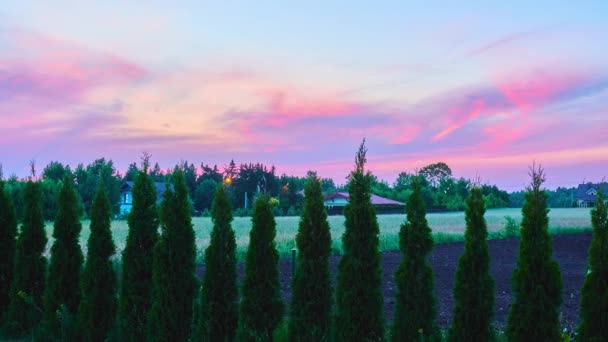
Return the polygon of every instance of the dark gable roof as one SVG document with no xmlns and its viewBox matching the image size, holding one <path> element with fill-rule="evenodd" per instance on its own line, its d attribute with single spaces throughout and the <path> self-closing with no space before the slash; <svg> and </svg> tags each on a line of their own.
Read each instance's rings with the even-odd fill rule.
<svg viewBox="0 0 608 342">
<path fill-rule="evenodd" d="M 389 205 L 390 206 L 402 206 L 406 204 L 401 202 L 385 198 L 372 194 L 371 195 L 371 201 L 372 205 L 379 206 Z M 348 200 L 350 195 L 346 192 L 335 192 L 324 197 L 325 201 L 337 198 L 340 198 Z"/>
<path fill-rule="evenodd" d="M 167 185 L 171 188 L 172 188 L 172 184 L 167 184 L 163 182 L 155 182 L 154 184 L 156 189 L 157 195 L 157 201 L 161 201 Z M 121 192 L 131 191 L 134 185 L 134 181 L 128 181 L 123 183 L 120 189 Z"/>
<path fill-rule="evenodd" d="M 584 184 L 579 184 L 579 185 L 576 191 L 576 199 L 585 201 L 592 202 L 596 200 L 596 196 L 592 194 L 588 194 L 589 190 L 593 189 L 597 191 L 601 188 L 607 196 L 608 194 L 608 183 L 595 184 L 593 183 L 588 183 Z"/>
</svg>

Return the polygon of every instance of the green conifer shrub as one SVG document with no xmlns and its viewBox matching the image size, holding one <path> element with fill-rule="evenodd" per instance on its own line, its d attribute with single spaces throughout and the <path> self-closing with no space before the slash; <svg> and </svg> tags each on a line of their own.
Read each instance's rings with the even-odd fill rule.
<svg viewBox="0 0 608 342">
<path fill-rule="evenodd" d="M 122 278 L 119 302 L 119 331 L 124 341 L 146 341 L 147 331 L 147 321 L 151 303 L 152 265 L 152 251 L 157 240 L 159 220 L 156 202 L 157 196 L 155 185 L 144 167 L 136 177 L 132 192 L 132 207 L 128 217 L 129 230 L 125 248 L 122 254 Z"/>
<path fill-rule="evenodd" d="M 44 296 L 44 317 L 46 333 L 52 336 L 59 337 L 61 332 L 60 317 L 58 311 L 63 304 L 72 318 L 77 312 L 81 298 L 80 287 L 80 274 L 83 262 L 83 256 L 79 240 L 80 233 L 82 229 L 79 212 L 77 196 L 71 176 L 65 176 L 58 198 L 58 209 L 54 224 L 53 236 L 55 240 L 52 246 L 48 274 Z"/>
<path fill-rule="evenodd" d="M 494 336 L 492 325 L 494 298 L 494 282 L 489 273 L 489 256 L 487 240 L 487 225 L 484 217 L 485 211 L 484 199 L 480 188 L 474 186 L 466 203 L 465 217 L 466 223 L 464 251 L 459 259 L 454 288 L 454 305 L 453 318 L 448 337 L 448 341 L 464 341 L 479 342 L 492 340 Z"/>
<path fill-rule="evenodd" d="M 365 139 L 360 146 L 355 159 L 355 170 L 351 172 L 348 183 L 349 195 L 349 201 L 344 210 L 345 222 L 345 231 L 342 237 L 343 247 L 343 254 L 338 267 L 336 294 L 336 313 L 335 340 L 339 342 L 356 341 L 381 341 L 384 337 L 383 299 L 381 287 L 382 275 L 379 247 L 379 228 L 374 207 L 371 203 L 371 173 L 365 171 L 366 155 Z"/>
<path fill-rule="evenodd" d="M 280 288 L 278 266 L 278 252 L 275 245 L 276 226 L 268 196 L 260 196 L 255 200 L 252 221 L 252 228 L 250 232 L 250 240 L 246 256 L 246 268 L 243 283 L 238 332 L 239 341 L 272 341 L 274 331 L 281 322 L 284 308 L 280 294 Z"/>
<path fill-rule="evenodd" d="M 42 301 L 45 285 L 46 259 L 43 255 L 47 242 L 47 238 L 44 226 L 40 185 L 30 179 L 25 185 L 24 194 L 24 209 L 22 225 L 17 239 L 15 259 L 14 277 L 10 294 L 10 301 L 6 319 L 5 332 L 7 336 L 16 337 L 24 336 L 31 333 L 33 328 L 39 323 L 42 316 Z"/>
<path fill-rule="evenodd" d="M 103 184 L 101 181 L 92 203 L 90 219 L 90 233 L 87 246 L 87 258 L 81 280 L 81 287 L 82 297 L 79 310 L 79 322 L 82 332 L 83 340 L 89 342 L 101 342 L 106 340 L 115 323 L 117 307 L 117 299 L 116 295 L 117 289 L 117 279 L 111 258 L 115 252 L 115 246 L 112 238 L 111 225 L 112 209 Z"/>
<path fill-rule="evenodd" d="M 149 331 L 148 340 L 153 341 L 186 341 L 191 335 L 193 306 L 196 283 L 195 274 L 195 262 L 196 252 L 194 232 L 191 217 L 190 202 L 187 188 L 182 170 L 176 170 L 172 176 L 173 184 L 173 189 L 169 188 L 164 193 L 160 213 L 161 229 L 162 233 L 154 247 L 153 256 L 152 299 L 149 322 Z"/>
<path fill-rule="evenodd" d="M 588 272 L 585 278 L 581 293 L 581 299 L 580 316 L 581 322 L 578 328 L 577 341 L 608 341 L 608 227 L 607 206 L 604 201 L 605 197 L 603 192 L 599 191 L 597 196 L 596 207 L 591 211 L 591 215 L 593 230 L 593 236 L 589 250 L 589 261 Z"/>
<path fill-rule="evenodd" d="M 223 186 L 221 184 L 215 192 L 211 212 L 213 224 L 210 243 L 205 252 L 205 272 L 202 283 L 199 321 L 197 329 L 201 330 L 196 335 L 195 340 L 225 342 L 234 340 L 238 322 L 238 294 L 236 264 L 236 247 L 235 234 L 231 226 L 233 218 L 230 201 Z"/>
<path fill-rule="evenodd" d="M 296 242 L 298 253 L 296 271 L 292 283 L 292 292 L 291 311 L 289 323 L 289 341 L 328 341 L 330 337 L 330 321 L 332 294 L 329 267 L 329 257 L 331 250 L 331 240 L 330 229 L 324 204 L 320 180 L 315 176 L 310 176 L 305 186 L 303 213 L 300 219 Z"/>
<path fill-rule="evenodd" d="M 540 167 L 531 166 L 530 174 L 532 181 L 525 195 L 525 201 L 522 211 L 521 236 L 519 244 L 519 253 L 516 267 L 512 275 L 513 302 L 510 309 L 507 324 L 506 335 L 510 341 L 558 341 L 560 337 L 559 307 L 562 301 L 562 280 L 558 264 L 552 258 L 552 241 L 548 231 L 548 221 L 547 194 L 540 188 L 545 179 L 544 170 Z"/>
<path fill-rule="evenodd" d="M 433 241 L 426 217 L 426 211 L 418 176 L 412 180 L 412 193 L 408 199 L 406 207 L 407 217 L 407 222 L 402 225 L 400 231 L 400 248 L 402 255 L 402 260 L 395 274 L 396 291 L 395 306 L 395 315 L 390 336 L 392 341 L 414 341 L 422 338 L 435 341 L 440 339 L 436 318 L 437 305 L 434 290 L 433 274 L 427 258 L 433 247 Z"/>
<path fill-rule="evenodd" d="M 10 287 L 13 281 L 13 277 L 16 245 L 17 225 L 17 219 L 15 209 L 11 198 L 4 187 L 5 182 L 0 179 L 0 324 L 2 322 L 9 304 Z"/>
</svg>

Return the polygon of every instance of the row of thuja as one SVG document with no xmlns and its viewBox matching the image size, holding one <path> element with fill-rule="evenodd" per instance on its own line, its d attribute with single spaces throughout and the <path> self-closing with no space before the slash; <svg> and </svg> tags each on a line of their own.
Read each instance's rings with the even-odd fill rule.
<svg viewBox="0 0 608 342">
<path fill-rule="evenodd" d="M 455 305 L 452 324 L 447 331 L 441 332 L 437 325 L 432 271 L 427 261 L 433 242 L 418 181 L 413 179 L 412 193 L 407 202 L 407 218 L 400 230 L 401 263 L 395 275 L 395 317 L 388 330 L 383 314 L 382 273 L 378 242 L 379 228 L 370 198 L 371 175 L 365 171 L 366 150 L 362 143 L 356 157 L 356 165 L 349 177 L 349 203 L 345 210 L 345 232 L 342 237 L 343 249 L 334 290 L 329 269 L 331 238 L 319 180 L 312 175 L 305 188 L 304 206 L 296 239 L 298 256 L 289 311 L 281 300 L 278 267 L 279 256 L 274 244 L 276 226 L 268 198 L 260 195 L 255 201 L 244 277 L 239 292 L 236 269 L 236 246 L 229 200 L 222 185 L 216 192 L 212 208 L 213 227 L 209 246 L 205 251 L 205 270 L 200 288 L 195 277 L 196 250 L 187 190 L 182 173 L 176 172 L 159 208 L 156 204 L 156 189 L 145 168 L 137 176 L 133 190 L 133 208 L 128 218 L 129 232 L 122 258 L 122 275 L 119 288 L 112 260 L 115 250 L 110 228 L 112 212 L 102 184 L 99 188 L 92 206 L 86 262 L 78 242 L 81 228 L 73 184 L 69 178 L 65 180 L 58 199 L 59 211 L 54 224 L 54 241 L 48 266 L 43 254 L 47 240 L 40 205 L 40 191 L 35 181 L 28 182 L 25 193 L 27 208 L 18 236 L 14 210 L 0 183 L 0 286 L 0 311 L 3 335 L 13 337 L 31 336 L 39 340 L 50 340 L 207 341 L 271 341 L 284 316 L 288 317 L 285 337 L 292 341 L 408 341 L 423 340 L 486 341 L 496 338 L 493 327 L 494 283 L 490 275 L 484 202 L 480 189 L 472 189 L 466 208 L 465 250 L 459 261 L 454 292 Z M 518 262 L 513 275 L 513 298 L 505 334 L 512 341 L 556 341 L 560 339 L 559 308 L 561 301 L 561 278 L 558 266 L 551 258 L 551 241 L 548 230 L 546 195 L 540 188 L 545 178 L 541 168 L 533 168 L 524 206 Z M 608 339 L 606 296 L 608 289 L 608 222 L 602 199 L 592 213 L 594 236 L 590 250 L 589 269 L 582 292 L 581 322 L 576 336 L 582 341 Z"/>
</svg>

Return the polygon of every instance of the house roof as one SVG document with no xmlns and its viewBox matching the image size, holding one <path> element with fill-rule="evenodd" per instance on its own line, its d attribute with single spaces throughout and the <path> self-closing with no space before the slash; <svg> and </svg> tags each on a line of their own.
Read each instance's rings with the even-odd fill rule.
<svg viewBox="0 0 608 342">
<path fill-rule="evenodd" d="M 404 203 L 386 198 L 371 194 L 371 201 L 372 205 L 377 206 L 402 206 L 406 204 Z M 337 198 L 341 198 L 348 201 L 349 197 L 349 193 L 345 192 L 334 192 L 336 193 L 329 194 L 324 197 L 324 201 L 331 200 Z"/>
<path fill-rule="evenodd" d="M 167 184 L 163 182 L 155 182 L 154 185 L 156 189 L 157 197 L 157 201 L 161 201 L 164 193 L 166 189 L 167 185 L 171 188 L 172 188 L 172 184 Z M 121 192 L 130 191 L 131 191 L 134 185 L 134 181 L 127 181 L 122 184 L 122 185 L 120 189 Z"/>
<path fill-rule="evenodd" d="M 608 195 L 608 183 L 595 184 L 593 183 L 586 183 L 584 184 L 579 184 L 579 185 L 576 191 L 576 199 L 586 201 L 592 202 L 596 200 L 596 195 L 597 191 L 601 188 L 604 192 L 604 193 Z"/>
</svg>

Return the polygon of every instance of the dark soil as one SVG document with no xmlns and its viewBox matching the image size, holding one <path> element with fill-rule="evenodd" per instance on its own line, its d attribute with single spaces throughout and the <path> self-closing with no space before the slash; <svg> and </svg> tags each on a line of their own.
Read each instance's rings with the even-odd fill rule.
<svg viewBox="0 0 608 342">
<path fill-rule="evenodd" d="M 587 264 L 587 253 L 591 238 L 591 233 L 553 235 L 553 257 L 559 263 L 563 281 L 563 303 L 561 309 L 561 320 L 564 328 L 573 329 L 577 324 L 581 289 Z M 491 273 L 495 281 L 496 296 L 495 301 L 495 325 L 500 328 L 506 324 L 511 297 L 510 278 L 516 263 L 518 251 L 518 238 L 513 238 L 498 240 L 492 240 L 488 241 L 491 258 Z M 438 323 L 443 328 L 447 328 L 450 324 L 453 306 L 453 299 L 452 292 L 457 262 L 464 248 L 463 243 L 446 243 L 435 246 L 432 254 L 429 259 L 432 266 L 435 278 L 435 288 L 438 301 Z M 382 264 L 384 275 L 383 289 L 385 305 L 385 315 L 388 323 L 392 321 L 394 306 L 394 275 L 401 258 L 399 251 L 387 251 L 382 254 Z M 282 259 L 279 264 L 282 295 L 288 307 L 291 294 L 290 286 L 292 272 L 290 259 Z M 335 277 L 340 256 L 332 256 L 330 260 L 330 269 Z M 238 268 L 239 279 L 243 279 L 244 271 L 244 263 L 239 263 Z M 204 267 L 199 267 L 197 274 L 202 274 Z"/>
</svg>

